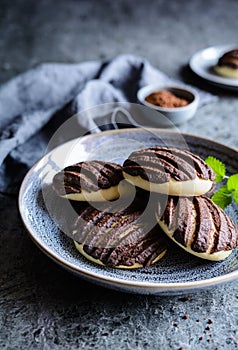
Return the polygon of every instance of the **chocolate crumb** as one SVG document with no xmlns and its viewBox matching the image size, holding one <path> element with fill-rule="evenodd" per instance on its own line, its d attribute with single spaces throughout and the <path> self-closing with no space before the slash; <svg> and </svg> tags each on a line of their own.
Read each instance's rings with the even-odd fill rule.
<svg viewBox="0 0 238 350">
<path fill-rule="evenodd" d="M 106 332 L 101 335 L 103 336 L 108 336 L 109 334 L 110 333 Z"/>
<path fill-rule="evenodd" d="M 219 350 L 219 348 L 217 346 L 215 350 Z"/>
<path fill-rule="evenodd" d="M 211 342 L 211 341 L 210 337 L 208 340 L 207 338 L 207 342 Z"/>
<path fill-rule="evenodd" d="M 208 326 L 204 329 L 209 330 L 211 330 L 211 328 L 212 327 Z"/>
<path fill-rule="evenodd" d="M 189 319 L 190 316 L 187 314 L 185 314 L 182 318 L 186 320 Z"/>
<path fill-rule="evenodd" d="M 199 339 L 199 341 L 203 340 L 203 336 L 200 336 Z"/>
<path fill-rule="evenodd" d="M 187 296 L 179 298 L 179 301 L 186 302 L 190 300 L 191 299 Z"/>
<path fill-rule="evenodd" d="M 173 323 L 174 327 L 178 327 L 178 323 L 174 323 L 174 325 Z"/>
<path fill-rule="evenodd" d="M 209 334 L 209 337 L 212 337 L 212 334 Z"/>
<path fill-rule="evenodd" d="M 213 322 L 213 320 L 212 319 L 208 319 L 208 324 L 212 324 Z"/>
<path fill-rule="evenodd" d="M 178 350 L 185 350 L 185 348 L 184 347 L 180 347 L 180 349 Z"/>
<path fill-rule="evenodd" d="M 197 319 L 196 322 L 200 322 L 200 319 Z"/>
</svg>

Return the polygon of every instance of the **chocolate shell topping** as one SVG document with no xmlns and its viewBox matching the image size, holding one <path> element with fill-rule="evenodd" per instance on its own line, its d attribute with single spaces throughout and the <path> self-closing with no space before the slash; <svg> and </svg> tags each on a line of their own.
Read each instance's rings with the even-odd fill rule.
<svg viewBox="0 0 238 350">
<path fill-rule="evenodd" d="M 118 185 L 123 178 L 122 171 L 122 167 L 115 163 L 99 161 L 89 161 L 87 162 L 81 162 L 67 167 L 62 171 L 56 174 L 53 179 L 53 187 L 57 193 L 57 194 L 62 195 L 74 193 L 79 193 L 83 190 L 90 192 L 105 189 Z"/>
<path fill-rule="evenodd" d="M 199 197 L 188 198 L 184 197 L 169 197 L 166 208 L 160 220 L 166 224 L 168 231 L 172 232 L 173 239 L 185 247 L 190 247 L 194 252 L 211 254 L 216 252 L 233 250 L 238 244 L 238 232 L 236 227 L 232 220 L 228 217 L 224 211 L 208 198 L 204 196 Z M 160 208 L 158 208 L 158 213 L 160 213 Z"/>
<path fill-rule="evenodd" d="M 120 267 L 124 266 L 133 268 L 135 264 L 145 267 L 150 266 L 159 255 L 165 252 L 167 238 L 157 224 L 152 230 L 146 220 L 141 219 L 142 210 L 134 207 L 122 211 L 110 212 L 110 207 L 101 211 L 90 206 L 88 206 L 78 217 L 75 223 L 73 231 L 73 238 L 77 243 L 81 244 L 84 252 L 93 258 L 98 260 L 104 265 L 110 267 Z"/>
<path fill-rule="evenodd" d="M 202 179 L 214 181 L 215 175 L 211 168 L 198 156 L 188 151 L 157 146 L 133 152 L 123 164 L 123 171 L 132 176 L 139 176 L 148 181 L 156 183 L 164 183 L 169 182 L 171 178 L 178 181 L 194 180 L 197 176 Z"/>
<path fill-rule="evenodd" d="M 222 55 L 218 61 L 218 66 L 228 66 L 235 69 L 238 69 L 238 49 L 236 49 L 226 52 L 223 56 Z"/>
</svg>

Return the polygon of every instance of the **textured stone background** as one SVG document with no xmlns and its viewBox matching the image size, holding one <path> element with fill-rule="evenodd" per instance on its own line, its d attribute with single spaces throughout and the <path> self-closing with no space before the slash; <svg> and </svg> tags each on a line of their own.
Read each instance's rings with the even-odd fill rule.
<svg viewBox="0 0 238 350">
<path fill-rule="evenodd" d="M 57 266 L 38 250 L 27 236 L 19 218 L 16 198 L 0 195 L 0 349 L 162 349 L 217 349 L 232 350 L 238 348 L 237 326 L 238 322 L 238 284 L 235 282 L 208 290 L 189 295 L 184 299 L 178 296 L 168 297 L 139 296 L 120 293 L 97 287 L 82 281 Z M 121 53 L 131 53 L 140 55 L 145 57 L 171 77 L 190 82 L 207 90 L 218 94 L 220 100 L 199 109 L 194 119 L 180 128 L 184 131 L 210 137 L 233 147 L 238 147 L 237 127 L 238 111 L 237 92 L 226 91 L 210 86 L 194 76 L 187 67 L 189 57 L 198 50 L 213 45 L 237 43 L 238 25 L 237 17 L 238 9 L 238 2 L 228 0 L 160 1 L 78 1 L 68 0 L 14 1 L 0 0 L 0 83 L 39 63 L 48 61 L 67 62 L 78 62 L 90 59 L 107 59 Z M 214 323 L 208 324 L 210 318 Z"/>
</svg>

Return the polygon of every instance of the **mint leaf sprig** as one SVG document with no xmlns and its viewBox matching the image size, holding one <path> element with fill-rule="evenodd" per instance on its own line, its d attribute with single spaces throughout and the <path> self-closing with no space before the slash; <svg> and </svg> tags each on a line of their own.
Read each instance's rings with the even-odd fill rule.
<svg viewBox="0 0 238 350">
<path fill-rule="evenodd" d="M 212 156 L 208 156 L 205 160 L 206 164 L 208 164 L 213 170 L 216 176 L 215 178 L 215 182 L 220 183 L 225 180 L 226 180 L 225 184 L 224 184 L 215 192 L 211 198 L 213 202 L 220 206 L 223 210 L 224 209 L 233 201 L 238 204 L 238 173 L 233 175 L 229 176 L 226 175 L 226 169 L 225 165 L 221 161 L 216 158 Z"/>
</svg>

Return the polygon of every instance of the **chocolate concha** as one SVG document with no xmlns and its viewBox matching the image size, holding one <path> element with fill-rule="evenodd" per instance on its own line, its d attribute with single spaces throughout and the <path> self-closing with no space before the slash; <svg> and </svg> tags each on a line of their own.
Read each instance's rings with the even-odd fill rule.
<svg viewBox="0 0 238 350">
<path fill-rule="evenodd" d="M 238 78 L 238 49 L 234 49 L 224 53 L 219 59 L 217 64 L 214 68 L 216 72 L 220 75 L 230 78 Z"/>
<path fill-rule="evenodd" d="M 124 179 L 122 173 L 122 167 L 116 163 L 99 161 L 87 161 L 78 163 L 67 167 L 62 171 L 56 174 L 53 179 L 53 188 L 59 196 L 72 200 L 79 201 L 96 201 L 114 200 L 123 195 L 127 194 L 129 190 L 129 186 Z"/>
<path fill-rule="evenodd" d="M 198 156 L 186 150 L 182 150 L 171 148 L 157 146 L 133 152 L 123 164 L 123 175 L 125 179 L 137 186 L 148 191 L 177 196 L 193 196 L 202 195 L 209 191 L 212 188 L 215 175 L 212 169 Z"/>
<path fill-rule="evenodd" d="M 132 208 L 120 211 L 112 212 L 110 208 L 99 210 L 89 206 L 78 216 L 73 229 L 72 237 L 79 252 L 88 259 L 98 264 L 111 267 L 126 269 L 132 269 L 136 268 L 147 267 L 156 262 L 163 257 L 166 252 L 167 242 L 167 238 L 158 225 L 150 227 L 151 225 L 145 220 L 141 220 L 142 210 L 137 208 Z"/>
<path fill-rule="evenodd" d="M 204 196 L 199 197 L 188 198 L 184 197 L 169 197 L 164 213 L 160 213 L 160 208 L 158 207 L 157 217 L 159 225 L 170 238 L 181 247 L 188 252 L 201 258 L 217 261 L 222 260 L 229 256 L 232 251 L 238 244 L 238 231 L 232 219 L 227 216 L 225 212 L 210 199 Z"/>
<path fill-rule="evenodd" d="M 234 49 L 225 53 L 219 58 L 218 63 L 219 66 L 225 65 L 234 68 L 238 69 L 238 49 Z"/>
</svg>

